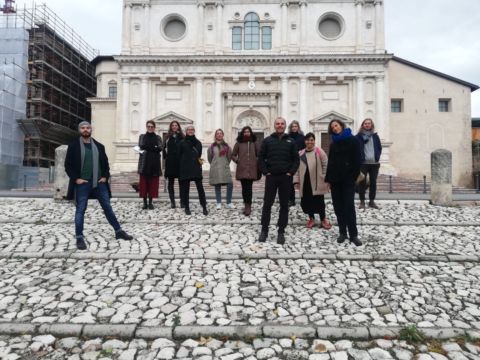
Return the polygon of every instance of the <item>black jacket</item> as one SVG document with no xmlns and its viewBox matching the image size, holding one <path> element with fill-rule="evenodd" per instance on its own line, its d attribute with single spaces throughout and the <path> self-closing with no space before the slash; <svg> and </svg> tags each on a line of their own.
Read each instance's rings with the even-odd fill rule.
<svg viewBox="0 0 480 360">
<path fill-rule="evenodd" d="M 70 179 L 68 188 L 67 197 L 68 200 L 74 200 L 75 191 L 74 193 L 75 180 L 81 177 L 81 153 L 79 140 L 78 138 L 70 144 L 68 146 L 67 152 L 64 165 L 65 165 L 65 170 Z M 98 150 L 99 156 L 99 162 L 101 169 L 101 177 L 110 178 L 109 165 L 108 159 L 103 145 L 92 138 L 91 140 L 94 142 Z M 110 187 L 107 180 L 107 185 L 110 197 L 111 197 L 111 192 Z"/>
<path fill-rule="evenodd" d="M 176 137 L 171 136 L 166 140 L 164 148 L 165 170 L 165 178 L 178 178 L 180 170 L 179 160 L 180 162 L 178 147 L 183 138 L 179 133 Z"/>
<path fill-rule="evenodd" d="M 157 177 L 162 175 L 161 166 L 161 161 L 162 141 L 159 135 L 153 134 L 155 136 L 147 134 L 140 135 L 138 144 L 141 150 L 144 150 L 144 152 L 140 154 L 138 164 L 137 172 L 141 175 L 149 177 Z"/>
<path fill-rule="evenodd" d="M 265 176 L 268 172 L 273 175 L 281 175 L 289 173 L 293 176 L 296 172 L 299 166 L 299 154 L 294 140 L 286 134 L 283 134 L 279 137 L 275 132 L 263 140 L 259 154 L 259 163 L 261 171 Z"/>
<path fill-rule="evenodd" d="M 377 133 L 374 133 L 371 138 L 373 142 L 374 148 L 374 152 L 375 162 L 379 162 L 382 151 L 382 147 L 380 139 Z M 365 152 L 364 150 L 365 144 L 361 133 L 359 133 L 355 136 L 358 140 L 360 145 L 360 150 L 361 152 L 362 164 L 365 160 Z"/>
<path fill-rule="evenodd" d="M 294 139 L 298 151 L 305 149 L 305 136 L 297 132 L 290 132 L 288 135 L 293 139 Z"/>
<path fill-rule="evenodd" d="M 360 145 L 356 137 L 352 136 L 345 139 L 330 144 L 327 169 L 325 179 L 326 182 L 331 183 L 347 182 L 354 183 L 358 176 L 360 171 L 361 161 Z"/>
<path fill-rule="evenodd" d="M 180 142 L 178 146 L 179 164 L 179 180 L 187 180 L 202 179 L 202 168 L 198 160 L 201 156 L 202 152 L 202 145 L 198 139 L 194 136 L 185 136 L 185 138 Z"/>
</svg>

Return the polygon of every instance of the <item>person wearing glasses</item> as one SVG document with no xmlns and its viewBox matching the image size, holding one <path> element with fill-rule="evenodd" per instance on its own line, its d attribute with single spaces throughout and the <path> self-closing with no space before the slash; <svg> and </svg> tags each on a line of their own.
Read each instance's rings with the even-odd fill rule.
<svg viewBox="0 0 480 360">
<path fill-rule="evenodd" d="M 143 209 L 154 209 L 153 202 L 153 198 L 158 198 L 159 178 L 161 175 L 161 161 L 162 142 L 161 137 L 155 133 L 156 125 L 154 121 L 150 120 L 146 122 L 146 133 L 141 135 L 140 135 L 138 143 L 141 152 L 139 157 L 138 166 L 138 173 L 140 176 L 139 189 L 139 195 L 143 200 Z M 148 198 L 148 205 L 147 202 L 147 196 Z"/>
<path fill-rule="evenodd" d="M 169 197 L 171 204 L 171 208 L 176 208 L 174 185 L 175 178 L 179 178 L 179 163 L 178 146 L 181 141 L 184 137 L 180 124 L 174 119 L 169 125 L 168 133 L 163 152 L 165 161 L 165 177 L 168 181 L 168 191 Z M 182 203 L 181 205 L 182 209 L 184 206 Z"/>
</svg>

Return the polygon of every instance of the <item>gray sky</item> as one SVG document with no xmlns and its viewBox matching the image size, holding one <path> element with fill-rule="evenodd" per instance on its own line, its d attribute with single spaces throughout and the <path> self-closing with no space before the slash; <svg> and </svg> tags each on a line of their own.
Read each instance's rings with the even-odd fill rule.
<svg viewBox="0 0 480 360">
<path fill-rule="evenodd" d="M 478 15 L 480 11 L 480 0 L 385 0 L 385 21 L 387 50 L 395 55 L 433 69 L 475 84 L 480 85 L 480 25 Z M 91 45 L 105 55 L 118 54 L 120 50 L 121 22 L 121 8 L 122 0 L 44 0 L 46 4 L 64 20 Z M 480 117 L 480 89 L 472 95 L 472 116 Z M 17 0 L 18 6 L 31 5 L 31 1 Z"/>
</svg>

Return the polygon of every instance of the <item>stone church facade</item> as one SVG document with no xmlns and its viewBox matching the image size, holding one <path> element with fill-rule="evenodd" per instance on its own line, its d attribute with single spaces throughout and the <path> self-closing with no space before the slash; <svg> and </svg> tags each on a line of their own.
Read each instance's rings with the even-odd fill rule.
<svg viewBox="0 0 480 360">
<path fill-rule="evenodd" d="M 148 120 L 155 120 L 159 134 L 165 134 L 171 120 L 177 120 L 183 126 L 194 124 L 198 138 L 208 147 L 217 128 L 224 129 L 227 141 L 232 145 L 239 130 L 249 124 L 261 138 L 273 132 L 273 121 L 278 116 L 299 121 L 304 132 L 313 131 L 321 147 L 328 148 L 327 124 L 333 118 L 343 119 L 355 132 L 365 117 L 373 117 L 384 148 L 381 160 L 381 172 L 417 178 L 430 174 L 429 151 L 445 147 L 453 152 L 455 184 L 466 184 L 471 181 L 470 120 L 470 93 L 478 88 L 474 85 L 394 57 L 385 50 L 384 31 L 384 1 L 376 0 L 123 0 L 122 52 L 117 56 L 103 56 L 96 59 L 97 73 L 97 98 L 90 98 L 95 137 L 105 144 L 114 171 L 132 171 L 136 169 L 137 156 L 133 149 Z"/>
</svg>

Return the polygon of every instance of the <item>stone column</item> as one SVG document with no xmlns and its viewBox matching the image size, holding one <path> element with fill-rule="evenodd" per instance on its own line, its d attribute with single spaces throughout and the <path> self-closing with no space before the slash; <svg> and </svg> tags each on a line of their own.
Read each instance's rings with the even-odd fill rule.
<svg viewBox="0 0 480 360">
<path fill-rule="evenodd" d="M 281 32 L 282 30 L 281 37 L 281 47 L 282 51 L 286 51 L 287 49 L 288 41 L 287 37 L 288 33 L 288 3 L 284 0 L 283 0 L 281 4 Z"/>
<path fill-rule="evenodd" d="M 65 198 L 68 190 L 69 178 L 66 174 L 64 164 L 68 146 L 66 145 L 61 145 L 55 149 L 55 163 L 54 178 L 55 176 L 54 185 L 54 192 L 53 196 L 55 200 L 61 200 Z"/>
<path fill-rule="evenodd" d="M 145 4 L 144 7 L 144 23 L 143 25 L 145 30 L 144 33 L 144 53 L 149 55 L 150 51 L 150 4 Z"/>
<path fill-rule="evenodd" d="M 130 53 L 131 43 L 131 9 L 131 4 L 126 4 L 124 7 L 123 22 L 123 26 L 122 47 L 122 54 L 128 54 Z"/>
<path fill-rule="evenodd" d="M 227 113 L 227 117 L 226 121 L 228 122 L 230 129 L 233 129 L 236 124 L 234 123 L 233 114 L 233 94 L 228 94 L 226 100 Z M 237 134 L 233 134 L 233 137 L 237 136 L 235 135 Z M 238 131 L 240 130 L 239 128 Z"/>
<path fill-rule="evenodd" d="M 357 107 L 355 123 L 354 127 L 357 128 L 364 119 L 365 112 L 364 111 L 364 77 L 359 75 L 356 79 L 357 89 L 356 100 L 357 98 Z"/>
<path fill-rule="evenodd" d="M 270 119 L 268 119 L 269 123 L 265 125 L 270 129 L 271 124 L 273 124 L 274 119 L 278 117 L 278 100 L 276 95 L 275 94 L 271 94 L 270 97 Z"/>
<path fill-rule="evenodd" d="M 281 112 L 280 116 L 284 117 L 287 121 L 288 124 L 289 120 L 288 118 L 287 120 L 288 112 L 288 99 L 289 101 L 288 94 L 288 76 L 282 76 L 281 79 L 281 94 L 282 98 L 281 107 Z"/>
<path fill-rule="evenodd" d="M 452 204 L 452 153 L 449 151 L 442 148 L 431 153 L 431 201 L 433 205 L 438 205 L 447 206 Z"/>
<path fill-rule="evenodd" d="M 122 112 L 120 128 L 120 141 L 128 141 L 129 137 L 128 135 L 130 115 L 129 111 L 130 107 L 130 78 L 122 78 Z"/>
<path fill-rule="evenodd" d="M 198 1 L 197 6 L 197 8 L 198 28 L 196 29 L 197 33 L 197 52 L 204 52 L 204 34 L 205 30 L 204 21 L 204 17 L 205 3 L 202 1 Z"/>
<path fill-rule="evenodd" d="M 307 39 L 308 39 L 306 30 L 307 22 L 307 0 L 301 0 L 300 5 L 300 27 L 301 25 L 300 34 L 300 42 L 299 46 L 301 50 L 306 48 L 307 46 Z"/>
<path fill-rule="evenodd" d="M 375 99 L 376 109 L 376 113 L 374 121 L 377 126 L 377 131 L 382 139 L 385 139 L 386 134 L 387 134 L 386 130 L 385 107 L 385 98 L 384 96 L 385 92 L 384 79 L 384 75 L 375 77 L 376 83 L 376 94 Z"/>
<path fill-rule="evenodd" d="M 203 96 L 203 78 L 199 77 L 196 80 L 196 93 L 195 100 L 196 98 L 195 109 L 195 120 L 196 136 L 199 140 L 204 138 L 203 110 L 204 105 Z"/>
<path fill-rule="evenodd" d="M 216 4 L 216 15 L 217 19 L 216 23 L 216 52 L 221 54 L 223 47 L 223 5 L 224 7 L 223 0 L 221 1 L 217 1 Z"/>
<path fill-rule="evenodd" d="M 138 125 L 138 129 L 143 129 L 142 124 L 146 122 L 148 120 L 150 120 L 148 112 L 149 106 L 149 94 L 148 89 L 149 83 L 149 79 L 145 77 L 141 79 L 141 117 L 140 122 Z"/>
<path fill-rule="evenodd" d="M 385 46 L 384 23 L 384 15 L 383 0 L 375 0 L 375 43 L 376 53 L 385 53 Z"/>
<path fill-rule="evenodd" d="M 357 52 L 363 52 L 364 49 L 362 36 L 363 32 L 363 12 L 364 0 L 356 0 L 355 4 L 356 10 L 356 48 Z"/>
<path fill-rule="evenodd" d="M 308 125 L 307 120 L 307 78 L 308 77 L 304 76 L 300 78 L 300 94 L 299 105 L 300 109 L 299 114 L 299 121 L 301 129 L 306 133 L 308 129 L 307 130 Z"/>
<path fill-rule="evenodd" d="M 214 107 L 215 115 L 214 113 L 215 125 L 215 129 L 222 128 L 222 130 L 225 126 L 223 122 L 222 99 L 222 88 L 223 80 L 221 77 L 217 77 L 216 79 L 215 77 L 215 88 L 214 103 Z"/>
</svg>

